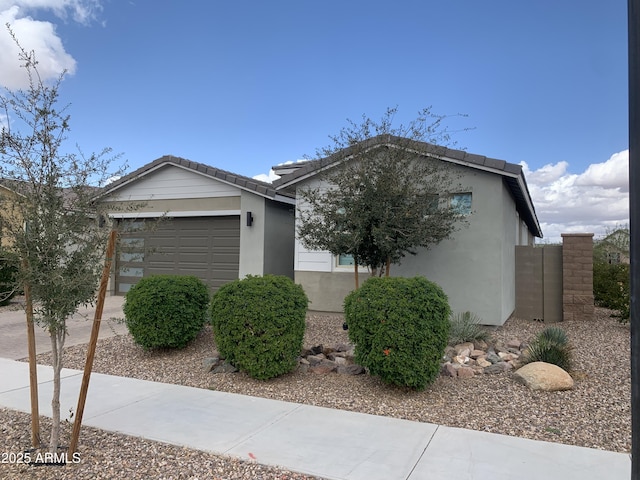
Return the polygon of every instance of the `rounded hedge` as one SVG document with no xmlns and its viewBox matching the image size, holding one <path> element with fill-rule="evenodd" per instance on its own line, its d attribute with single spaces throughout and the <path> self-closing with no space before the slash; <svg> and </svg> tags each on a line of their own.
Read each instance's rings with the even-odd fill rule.
<svg viewBox="0 0 640 480">
<path fill-rule="evenodd" d="M 379 278 L 375 277 L 367 280 L 359 289 L 352 292 L 345 298 L 344 308 L 349 337 L 355 345 L 355 360 L 372 374 L 380 376 L 385 382 L 421 390 L 436 379 L 441 367 L 441 360 L 448 342 L 450 309 L 446 294 L 438 285 L 422 277 L 406 278 L 391 277 Z"/>
<path fill-rule="evenodd" d="M 146 349 L 157 348 L 183 348 L 196 337 L 206 323 L 210 297 L 208 288 L 199 278 L 192 276 L 168 275 L 156 275 L 143 278 L 127 292 L 123 309 L 127 327 L 135 342 Z"/>
<path fill-rule="evenodd" d="M 303 345 L 308 298 L 301 286 L 284 276 L 266 275 L 264 276 L 250 276 L 224 285 L 213 296 L 211 306 L 211 316 L 216 345 L 221 356 L 237 368 L 254 378 L 266 380 L 289 372 L 295 367 Z"/>
</svg>

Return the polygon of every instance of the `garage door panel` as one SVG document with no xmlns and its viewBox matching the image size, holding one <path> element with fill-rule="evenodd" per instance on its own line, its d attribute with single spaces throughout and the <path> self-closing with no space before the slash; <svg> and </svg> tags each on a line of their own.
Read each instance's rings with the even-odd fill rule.
<svg viewBox="0 0 640 480">
<path fill-rule="evenodd" d="M 230 265 L 234 266 L 239 263 L 239 256 L 235 254 L 226 254 L 220 253 L 222 254 L 213 254 L 213 260 L 214 264 L 226 265 Z"/>
<path fill-rule="evenodd" d="M 240 235 L 240 217 L 235 217 L 215 217 L 177 218 L 161 221 L 148 230 L 123 233 L 123 243 L 127 243 L 129 237 L 142 238 L 144 242 L 144 254 L 133 255 L 129 252 L 123 251 L 119 257 L 116 280 L 117 293 L 126 293 L 130 286 L 138 281 L 140 272 L 146 276 L 157 274 L 195 275 L 206 283 L 215 291 L 222 285 L 238 278 L 239 269 Z M 121 268 L 129 268 L 129 273 L 119 272 Z M 142 246 L 135 249 L 142 250 Z"/>
</svg>

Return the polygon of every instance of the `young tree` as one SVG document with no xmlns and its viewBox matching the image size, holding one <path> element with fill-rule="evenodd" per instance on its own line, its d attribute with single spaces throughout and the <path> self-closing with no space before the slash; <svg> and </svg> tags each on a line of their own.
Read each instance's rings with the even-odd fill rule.
<svg viewBox="0 0 640 480">
<path fill-rule="evenodd" d="M 0 99 L 0 106 L 5 119 L 0 138 L 0 177 L 4 185 L 17 194 L 2 200 L 2 225 L 10 247 L 21 259 L 18 275 L 20 282 L 30 287 L 36 322 L 47 330 L 50 336 L 54 377 L 52 402 L 53 422 L 49 445 L 51 452 L 57 451 L 60 437 L 60 378 L 63 348 L 67 332 L 66 319 L 75 313 L 80 305 L 86 305 L 94 300 L 103 264 L 109 226 L 101 226 L 100 206 L 93 201 L 97 186 L 103 185 L 112 176 L 122 174 L 122 168 L 111 170 L 111 165 L 117 157 L 111 157 L 109 149 L 87 157 L 80 153 L 67 153 L 65 140 L 69 130 L 69 116 L 66 112 L 67 108 L 58 109 L 58 92 L 65 73 L 51 84 L 40 77 L 34 52 L 28 52 L 22 48 L 12 31 L 7 27 L 20 50 L 19 59 L 28 77 L 28 88 L 13 91 L 5 87 Z"/>
<path fill-rule="evenodd" d="M 321 186 L 303 188 L 299 193 L 304 202 L 298 210 L 299 218 L 298 233 L 305 248 L 328 251 L 335 255 L 353 255 L 357 289 L 358 285 L 357 265 L 367 265 L 373 275 L 389 274 L 391 264 L 399 264 L 407 254 L 415 255 L 419 247 L 428 248 L 451 236 L 455 230 L 465 224 L 465 215 L 452 200 L 451 194 L 464 191 L 453 165 L 440 160 L 450 142 L 449 132 L 441 125 L 446 117 L 432 114 L 429 108 L 423 109 L 415 120 L 406 126 L 392 127 L 397 108 L 389 108 L 379 123 L 365 116 L 359 124 L 352 121 L 335 136 L 331 137 L 333 144 L 317 152 L 318 160 L 326 163 L 329 168 L 323 173 Z"/>
</svg>

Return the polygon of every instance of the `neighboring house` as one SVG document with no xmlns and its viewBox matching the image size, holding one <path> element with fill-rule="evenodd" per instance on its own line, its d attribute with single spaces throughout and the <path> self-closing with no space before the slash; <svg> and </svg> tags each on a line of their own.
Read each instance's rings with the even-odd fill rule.
<svg viewBox="0 0 640 480">
<path fill-rule="evenodd" d="M 12 245 L 13 241 L 8 234 L 8 226 L 14 223 L 14 227 L 22 223 L 22 217 L 17 208 L 14 207 L 14 202 L 20 194 L 16 192 L 15 184 L 16 182 L 4 179 L 0 179 L 0 247 L 9 247 Z"/>
<path fill-rule="evenodd" d="M 628 228 L 619 228 L 605 236 L 605 237 L 595 242 L 594 249 L 594 255 L 600 255 L 603 260 L 610 264 L 618 264 L 622 263 L 626 264 L 630 264 L 630 233 Z"/>
<path fill-rule="evenodd" d="M 391 275 L 407 277 L 421 275 L 441 285 L 448 296 L 453 312 L 470 311 L 479 315 L 487 325 L 502 325 L 515 310 L 515 246 L 520 245 L 533 245 L 535 237 L 543 237 L 521 166 L 504 161 L 446 148 L 439 158 L 454 165 L 461 175 L 460 182 L 465 188 L 454 200 L 471 212 L 468 226 L 456 232 L 451 240 L 446 240 L 428 250 L 420 249 L 417 255 L 405 257 L 400 265 L 392 265 Z M 303 286 L 311 301 L 310 309 L 324 311 L 342 311 L 343 299 L 354 287 L 353 269 L 344 258 L 334 256 L 328 252 L 307 250 L 296 237 L 295 248 L 295 281 Z M 273 183 L 277 191 L 293 194 L 300 188 L 321 186 L 324 182 L 322 173 L 349 158 L 349 149 L 331 157 L 273 168 L 282 177 Z M 412 142 L 407 154 L 414 155 L 417 161 L 426 156 L 434 156 L 435 146 L 421 142 Z M 398 138 L 381 136 L 370 140 L 374 147 L 398 143 Z M 306 208 L 299 203 L 298 208 Z"/>
<path fill-rule="evenodd" d="M 171 156 L 165 156 L 152 162 L 108 185 L 99 197 L 100 201 L 114 205 L 109 216 L 118 223 L 122 232 L 121 245 L 116 260 L 111 283 L 111 293 L 124 294 L 141 278 L 153 274 L 181 274 L 198 276 L 215 290 L 226 282 L 249 275 L 279 274 L 293 277 L 294 237 L 294 200 L 289 194 L 276 192 L 272 185 L 206 165 Z M 120 207 L 132 207 L 127 211 Z"/>
</svg>

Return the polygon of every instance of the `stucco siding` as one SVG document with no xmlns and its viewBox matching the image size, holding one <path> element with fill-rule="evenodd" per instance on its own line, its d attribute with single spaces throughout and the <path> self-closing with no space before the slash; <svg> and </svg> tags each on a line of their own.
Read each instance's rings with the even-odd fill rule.
<svg viewBox="0 0 640 480">
<path fill-rule="evenodd" d="M 335 312 L 343 312 L 343 307 L 344 297 L 355 288 L 355 281 L 353 273 L 339 272 L 328 272 L 296 271 L 294 279 L 296 283 L 302 285 L 310 301 L 309 306 L 309 310 Z M 360 281 L 365 281 L 366 276 L 361 274 Z"/>
<path fill-rule="evenodd" d="M 422 275 L 440 285 L 447 295 L 453 312 L 471 311 L 481 317 L 486 324 L 495 325 L 502 324 L 506 319 L 503 314 L 503 221 L 504 201 L 501 178 L 484 172 L 473 171 L 465 174 L 461 182 L 468 187 L 472 194 L 472 214 L 468 218 L 468 226 L 462 228 L 454 234 L 452 239 L 446 240 L 428 250 L 422 250 L 414 257 L 407 258 L 400 266 L 392 266 L 393 274 L 401 276 Z"/>
<path fill-rule="evenodd" d="M 503 224 L 502 228 L 503 234 L 502 245 L 502 296 L 501 294 L 502 301 L 500 318 L 505 320 L 512 314 L 515 309 L 515 247 L 518 242 L 516 231 L 521 223 L 515 207 L 515 203 L 506 185 L 503 182 L 502 186 Z"/>
<path fill-rule="evenodd" d="M 468 217 L 468 226 L 462 228 L 454 234 L 452 239 L 446 240 L 428 250 L 421 248 L 416 256 L 407 256 L 400 265 L 391 265 L 391 275 L 408 277 L 421 275 L 439 284 L 448 296 L 453 312 L 471 311 L 480 316 L 486 324 L 497 325 L 503 324 L 515 306 L 515 292 L 511 275 L 504 272 L 514 268 L 514 259 L 507 259 L 515 244 L 516 228 L 515 207 L 500 176 L 482 171 L 461 168 L 463 190 L 472 194 L 472 214 Z M 312 301 L 310 308 L 320 310 L 341 311 L 344 296 L 354 288 L 353 273 L 336 269 L 334 258 L 328 252 L 310 252 L 297 242 L 296 247 L 296 280 L 302 284 Z M 367 277 L 366 273 L 361 275 L 361 282 Z"/>
<path fill-rule="evenodd" d="M 264 274 L 284 275 L 294 279 L 294 231 L 295 229 L 294 206 L 275 202 L 267 200 L 265 213 L 266 215 L 266 221 L 264 239 L 265 252 L 268 252 L 264 260 Z"/>
<path fill-rule="evenodd" d="M 264 261 L 265 255 L 264 234 L 266 221 L 265 214 L 265 198 L 242 191 L 241 200 L 242 205 L 240 217 L 240 255 L 239 278 L 243 278 L 247 275 L 262 275 L 264 272 Z M 253 220 L 252 225 L 247 227 L 247 212 L 251 212 Z"/>
</svg>

